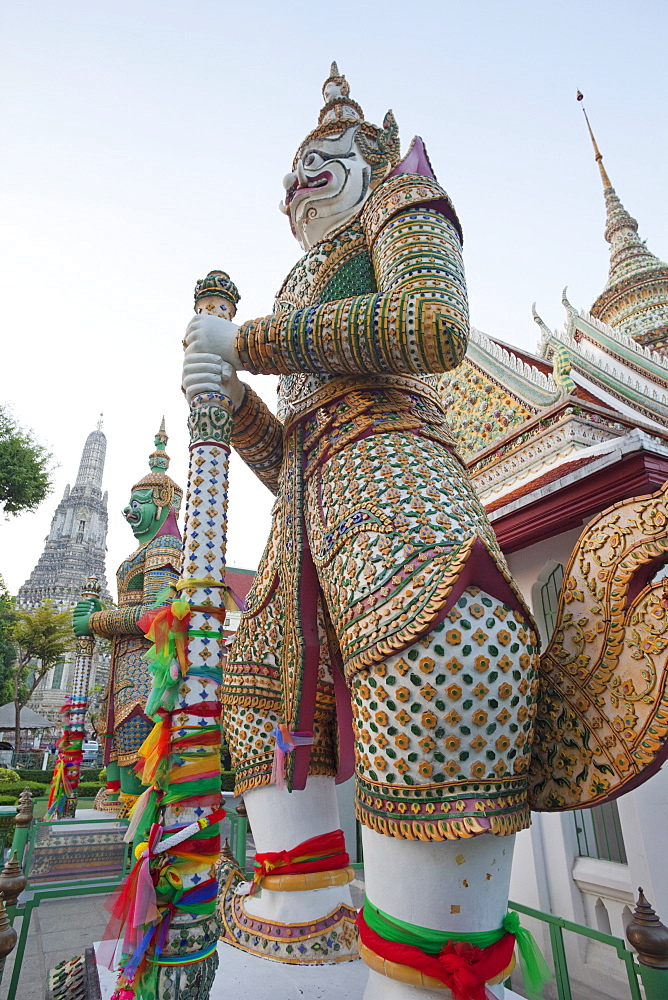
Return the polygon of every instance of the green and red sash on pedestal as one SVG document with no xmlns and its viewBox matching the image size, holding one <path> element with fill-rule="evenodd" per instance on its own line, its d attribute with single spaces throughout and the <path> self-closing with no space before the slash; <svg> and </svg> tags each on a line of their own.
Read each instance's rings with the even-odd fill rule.
<svg viewBox="0 0 668 1000">
<path fill-rule="evenodd" d="M 494 931 L 461 933 L 433 930 L 401 920 L 381 910 L 366 899 L 364 907 L 358 915 L 358 928 L 361 942 L 383 959 L 419 970 L 425 975 L 441 981 L 451 990 L 454 1000 L 486 1000 L 485 984 L 501 975 L 511 963 L 514 948 L 517 943 L 525 990 L 530 1000 L 542 997 L 542 986 L 553 977 L 531 933 L 520 926 L 518 914 L 509 910 L 500 929 Z"/>
</svg>

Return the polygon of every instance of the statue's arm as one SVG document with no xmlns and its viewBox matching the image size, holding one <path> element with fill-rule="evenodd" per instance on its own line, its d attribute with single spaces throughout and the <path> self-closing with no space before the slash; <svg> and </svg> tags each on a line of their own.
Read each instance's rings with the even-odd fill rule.
<svg viewBox="0 0 668 1000">
<path fill-rule="evenodd" d="M 91 614 L 88 623 L 89 634 L 106 638 L 122 635 L 131 634 L 142 635 L 141 631 L 137 626 L 137 622 L 141 614 L 141 605 L 133 605 L 129 607 L 104 609 Z"/>
<path fill-rule="evenodd" d="M 437 373 L 455 368 L 465 355 L 468 332 L 468 307 L 460 238 L 456 226 L 440 211 L 437 200 L 383 217 L 376 212 L 368 222 L 367 235 L 379 289 L 377 293 L 329 302 L 309 308 L 280 313 L 240 325 L 235 344 L 244 369 L 256 373 L 287 373 L 299 371 L 334 374 L 399 373 Z"/>
<path fill-rule="evenodd" d="M 144 635 L 143 630 L 138 627 L 137 623 L 144 613 L 152 607 L 158 594 L 179 579 L 182 559 L 182 550 L 180 540 L 170 535 L 157 537 L 148 543 L 144 564 L 143 589 L 137 592 L 139 602 L 128 607 L 114 608 L 97 611 L 90 615 L 88 626 L 89 632 L 94 635 L 109 638 L 124 635 Z"/>
<path fill-rule="evenodd" d="M 239 455 L 266 487 L 273 493 L 277 494 L 279 477 L 283 454 L 283 428 L 281 423 L 264 402 L 250 387 L 246 384 L 244 399 L 235 411 L 231 443 Z"/>
</svg>

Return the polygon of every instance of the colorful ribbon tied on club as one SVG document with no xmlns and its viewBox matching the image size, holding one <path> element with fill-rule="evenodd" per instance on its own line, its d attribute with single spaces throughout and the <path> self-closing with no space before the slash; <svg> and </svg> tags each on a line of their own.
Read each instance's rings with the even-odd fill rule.
<svg viewBox="0 0 668 1000">
<path fill-rule="evenodd" d="M 285 788 L 285 768 L 286 756 L 300 746 L 312 745 L 314 741 L 314 732 L 292 732 L 287 725 L 281 724 L 273 729 L 272 734 L 275 739 L 275 744 L 271 782 L 280 788 Z"/>
<path fill-rule="evenodd" d="M 186 600 L 178 599 L 174 588 L 169 588 L 159 593 L 153 607 L 138 620 L 138 626 L 153 644 L 145 654 L 150 670 L 153 675 L 153 682 L 146 708 L 146 714 L 151 716 L 161 707 L 170 712 L 176 697 L 178 681 L 185 675 L 188 666 L 187 651 L 188 626 L 191 610 L 190 605 Z"/>
<path fill-rule="evenodd" d="M 170 714 L 163 709 L 158 710 L 156 723 L 139 750 L 139 761 L 135 769 L 142 783 L 147 786 L 130 812 L 130 826 L 125 839 L 130 842 L 139 828 L 146 830 L 156 818 L 159 806 L 168 804 L 176 798 L 182 806 L 189 797 L 211 796 L 205 804 L 213 806 L 219 804 L 220 784 L 219 780 L 221 732 L 219 720 L 220 706 L 215 702 L 201 702 L 197 704 L 198 725 L 189 725 L 182 721 L 172 728 Z M 208 724 L 203 724 L 208 717 L 212 721 Z"/>
<path fill-rule="evenodd" d="M 226 813 L 220 807 L 210 815 L 179 829 L 166 831 L 157 822 L 152 825 L 146 842 L 138 844 L 135 850 L 137 860 L 122 887 L 112 896 L 107 905 L 111 918 L 105 932 L 103 954 L 111 969 L 117 945 L 121 941 L 122 965 L 122 980 L 118 988 L 130 991 L 131 997 L 142 983 L 149 959 L 153 963 L 165 946 L 172 917 L 179 910 L 192 914 L 209 914 L 214 912 L 217 884 L 215 879 L 207 878 L 187 890 L 183 888 L 182 874 L 188 872 L 194 863 L 199 870 L 210 867 L 218 856 L 220 844 L 219 823 Z"/>
<path fill-rule="evenodd" d="M 56 763 L 53 774 L 47 804 L 46 819 L 49 820 L 62 813 L 67 799 L 73 796 L 74 790 L 70 784 L 66 771 L 68 765 L 61 757 Z"/>
<path fill-rule="evenodd" d="M 309 839 L 286 851 L 257 853 L 254 860 L 254 875 L 252 893 L 260 886 L 263 877 L 270 874 L 284 875 L 337 870 L 348 867 L 350 860 L 345 848 L 345 838 L 342 830 L 338 829 Z"/>
<path fill-rule="evenodd" d="M 188 637 L 194 634 L 188 630 L 192 612 L 200 610 L 224 625 L 227 609 L 239 610 L 239 600 L 226 585 L 207 578 L 199 579 L 184 579 L 159 593 L 153 606 L 138 620 L 137 625 L 153 644 L 144 655 L 153 676 L 153 683 L 146 707 L 146 715 L 153 716 L 161 707 L 168 711 L 173 709 L 176 698 L 178 681 L 185 676 L 189 665 L 188 652 Z M 216 588 L 224 592 L 223 607 L 194 604 L 178 596 L 179 592 L 189 588 Z"/>
<path fill-rule="evenodd" d="M 433 930 L 404 921 L 381 910 L 366 899 L 357 921 L 361 943 L 383 959 L 413 968 L 442 982 L 451 990 L 454 1000 L 486 1000 L 485 984 L 497 978 L 508 970 L 512 962 L 515 944 L 517 944 L 525 992 L 529 1000 L 540 1000 L 545 983 L 551 981 L 552 975 L 531 933 L 520 926 L 518 914 L 510 910 L 504 919 L 502 927 L 495 931 L 461 933 Z"/>
</svg>

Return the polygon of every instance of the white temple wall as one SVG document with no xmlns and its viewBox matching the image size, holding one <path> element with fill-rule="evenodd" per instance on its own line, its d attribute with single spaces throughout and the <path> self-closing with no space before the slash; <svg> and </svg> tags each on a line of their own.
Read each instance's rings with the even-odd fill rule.
<svg viewBox="0 0 668 1000">
<path fill-rule="evenodd" d="M 507 558 L 510 569 L 517 584 L 532 611 L 539 618 L 538 611 L 534 604 L 536 599 L 535 586 L 552 560 L 556 564 L 561 563 L 565 568 L 586 521 L 581 526 L 551 537 L 509 554 Z M 544 623 L 538 621 L 539 627 Z"/>
<path fill-rule="evenodd" d="M 635 896 L 640 885 L 643 890 L 664 923 L 668 922 L 668 865 L 666 861 L 666 839 L 668 828 L 668 770 L 665 764 L 660 771 L 637 789 L 618 800 L 619 814 L 627 852 L 632 891 Z"/>
</svg>

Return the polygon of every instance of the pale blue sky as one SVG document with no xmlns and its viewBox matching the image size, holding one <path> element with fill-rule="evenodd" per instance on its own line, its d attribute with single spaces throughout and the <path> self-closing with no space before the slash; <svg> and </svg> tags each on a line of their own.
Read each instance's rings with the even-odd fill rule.
<svg viewBox="0 0 668 1000">
<path fill-rule="evenodd" d="M 165 413 L 174 478 L 186 480 L 185 405 L 179 389 L 181 338 L 190 313 L 193 282 L 214 266 L 228 269 L 241 289 L 240 319 L 264 314 L 299 249 L 277 207 L 296 146 L 317 121 L 321 86 L 334 57 L 350 82 L 352 95 L 376 124 L 393 107 L 405 149 L 414 133 L 424 136 L 438 178 L 450 193 L 462 221 L 473 324 L 491 335 L 532 348 L 538 336 L 529 311 L 533 300 L 550 326 L 562 325 L 561 288 L 567 284 L 573 304 L 588 307 L 604 286 L 608 259 L 601 188 L 575 92 L 581 88 L 614 186 L 656 255 L 668 257 L 666 178 L 666 8 L 664 2 L 531 2 L 307 3 L 120 2 L 104 6 L 65 1 L 5 4 L 0 19 L 3 114 L 0 191 L 4 200 L 0 308 L 3 336 L 0 399 L 12 401 L 17 416 L 49 444 L 59 462 L 55 491 L 39 512 L 0 525 L 0 570 L 14 591 L 32 570 L 65 482 L 73 482 L 83 442 L 103 409 L 108 443 L 106 482 L 110 497 L 108 578 L 134 544 L 120 513 L 130 485 L 144 473 L 154 431 Z M 230 563 L 253 567 L 262 551 L 271 499 L 262 486 L 235 461 L 231 483 Z M 274 397 L 271 378 L 252 380 L 269 401 Z"/>
</svg>

